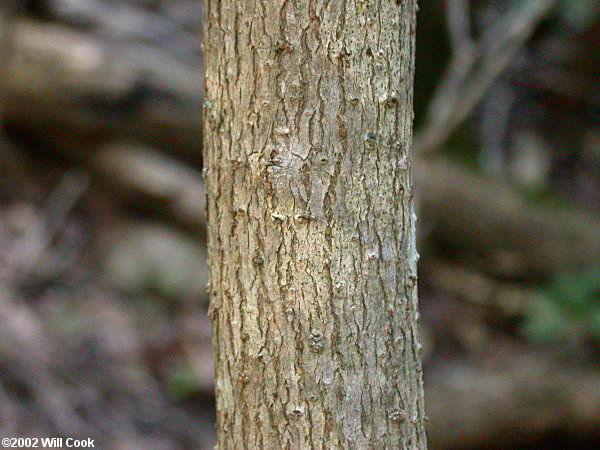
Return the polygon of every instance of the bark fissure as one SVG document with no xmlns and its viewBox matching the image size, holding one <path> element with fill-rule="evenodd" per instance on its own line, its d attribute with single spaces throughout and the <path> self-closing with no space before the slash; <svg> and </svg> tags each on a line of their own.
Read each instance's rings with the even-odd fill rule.
<svg viewBox="0 0 600 450">
<path fill-rule="evenodd" d="M 210 1 L 206 5 L 205 51 L 206 89 L 204 162 L 208 199 L 211 313 L 214 335 L 219 443 L 221 448 L 412 448 L 425 448 L 416 302 L 416 256 L 410 174 L 415 1 L 368 0 L 232 1 Z"/>
</svg>

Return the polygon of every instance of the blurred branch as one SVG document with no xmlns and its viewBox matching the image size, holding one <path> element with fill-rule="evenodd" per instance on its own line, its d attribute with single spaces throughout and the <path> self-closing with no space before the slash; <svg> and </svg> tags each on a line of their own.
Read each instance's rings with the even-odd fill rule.
<svg viewBox="0 0 600 450">
<path fill-rule="evenodd" d="M 518 52 L 531 36 L 539 24 L 552 10 L 557 0 L 533 0 L 519 3 L 492 27 L 484 32 L 479 41 L 474 43 L 469 37 L 469 33 L 465 23 L 465 2 L 448 0 L 449 12 L 449 27 L 451 32 L 453 47 L 453 56 L 429 107 L 426 121 L 421 132 L 415 136 L 415 150 L 418 155 L 423 156 L 433 153 L 445 142 L 454 130 L 459 125 L 469 116 L 498 78 L 510 64 Z"/>
<path fill-rule="evenodd" d="M 202 93 L 200 79 L 201 67 L 196 59 L 185 62 L 167 51 L 132 40 L 104 39 L 93 34 L 77 32 L 68 27 L 21 21 L 15 25 L 15 56 L 7 67 L 6 106 L 6 122 L 25 136 L 31 135 L 37 145 L 53 146 L 69 152 L 75 158 L 82 158 L 81 145 L 101 144 L 107 139 L 138 139 L 149 144 L 178 151 L 182 157 L 199 163 L 201 151 L 202 115 L 201 111 Z"/>
<path fill-rule="evenodd" d="M 487 448 L 492 443 L 513 448 L 529 438 L 559 431 L 581 434 L 598 432 L 600 413 L 600 373 L 593 370 L 584 371 L 574 367 L 565 367 L 543 358 L 537 352 L 509 352 L 505 349 L 487 357 L 487 364 L 481 362 L 472 364 L 448 363 L 442 364 L 427 372 L 430 376 L 425 380 L 430 420 L 428 428 L 428 440 L 431 448 Z"/>
<path fill-rule="evenodd" d="M 88 0 L 84 2 L 73 0 L 49 0 L 49 6 L 57 18 L 73 24 L 87 26 L 106 35 L 122 37 L 144 42 L 165 48 L 184 59 L 197 58 L 200 54 L 200 44 L 199 33 L 191 32 L 168 16 L 119 0 Z M 197 18 L 201 17 L 200 7 L 196 6 Z"/>
<path fill-rule="evenodd" d="M 470 0 L 446 0 L 447 12 L 447 19 L 453 55 L 456 58 L 460 57 L 460 53 L 466 48 L 473 47 L 474 43 L 472 38 L 472 34 L 470 22 Z"/>
<path fill-rule="evenodd" d="M 435 288 L 459 298 L 462 301 L 489 309 L 494 313 L 500 312 L 504 317 L 515 317 L 523 313 L 531 300 L 532 294 L 521 287 L 489 277 L 479 271 L 473 270 L 430 257 L 420 265 L 420 271 L 426 274 L 426 278 Z"/>
<path fill-rule="evenodd" d="M 127 201 L 133 201 L 147 206 L 159 214 L 168 216 L 197 234 L 206 227 L 205 209 L 206 195 L 200 172 L 184 163 L 160 154 L 153 150 L 139 145 L 121 143 L 108 146 L 100 150 L 89 160 L 88 165 L 92 173 L 102 180 L 106 180 L 113 194 Z"/>
<path fill-rule="evenodd" d="M 440 159 L 435 161 L 420 160 L 415 169 L 423 226 L 438 242 L 466 254 L 478 255 L 477 261 L 473 261 L 481 270 L 504 277 L 523 278 L 542 278 L 562 269 L 576 267 L 583 268 L 600 264 L 600 221 L 595 217 L 575 209 L 541 207 L 526 202 L 519 193 L 504 184 L 484 179 L 455 164 Z"/>
</svg>

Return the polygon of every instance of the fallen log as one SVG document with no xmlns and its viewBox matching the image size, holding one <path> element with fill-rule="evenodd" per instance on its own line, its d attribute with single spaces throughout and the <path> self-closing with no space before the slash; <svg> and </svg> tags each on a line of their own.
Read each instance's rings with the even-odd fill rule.
<svg viewBox="0 0 600 450">
<path fill-rule="evenodd" d="M 200 2 L 192 0 L 160 2 L 154 2 L 153 6 L 118 0 L 87 0 L 83 2 L 79 0 L 49 0 L 47 7 L 48 14 L 52 19 L 78 28 L 82 27 L 103 35 L 118 36 L 159 46 L 167 49 L 182 58 L 198 60 L 200 55 L 200 33 L 202 13 Z M 188 14 L 175 13 L 179 9 L 185 9 Z"/>
<path fill-rule="evenodd" d="M 87 160 L 87 166 L 90 170 L 112 194 L 124 201 L 141 205 L 157 214 L 166 215 L 196 235 L 201 234 L 206 228 L 206 194 L 200 172 L 187 164 L 168 157 L 150 148 L 138 144 L 116 143 L 99 149 Z"/>
<path fill-rule="evenodd" d="M 428 412 L 430 419 L 428 426 L 428 440 L 431 449 L 452 448 L 490 448 L 491 444 L 499 448 L 517 448 L 533 438 L 549 437 L 556 432 L 569 433 L 581 436 L 598 433 L 600 429 L 600 373 L 565 367 L 539 356 L 539 351 L 519 354 L 494 355 L 489 364 L 444 363 L 425 371 L 425 388 Z"/>
<path fill-rule="evenodd" d="M 175 55 L 157 47 L 125 39 L 103 38 L 59 25 L 38 23 L 24 20 L 14 25 L 14 56 L 6 68 L 6 122 L 10 128 L 41 147 L 57 147 L 79 159 L 82 146 L 87 147 L 120 138 L 136 140 L 167 149 L 180 157 L 199 164 L 201 151 L 202 125 L 201 103 L 202 99 L 201 76 L 202 70 L 200 60 L 184 62 Z"/>
<path fill-rule="evenodd" d="M 435 161 L 419 160 L 416 165 L 416 182 L 420 207 L 420 217 L 424 224 L 421 228 L 446 251 L 470 256 L 472 265 L 479 270 L 500 277 L 523 279 L 541 278 L 562 270 L 575 270 L 600 264 L 600 222 L 597 217 L 571 208 L 549 208 L 529 203 L 516 191 L 505 184 L 483 178 L 449 162 L 440 159 Z"/>
<path fill-rule="evenodd" d="M 522 286 L 497 280 L 476 270 L 468 269 L 456 264 L 452 264 L 442 260 L 432 257 L 424 259 L 419 269 L 425 276 L 425 281 L 430 284 L 437 290 L 450 294 L 471 305 L 484 308 L 492 314 L 500 314 L 507 318 L 514 318 L 526 313 L 527 307 L 535 295 Z"/>
</svg>

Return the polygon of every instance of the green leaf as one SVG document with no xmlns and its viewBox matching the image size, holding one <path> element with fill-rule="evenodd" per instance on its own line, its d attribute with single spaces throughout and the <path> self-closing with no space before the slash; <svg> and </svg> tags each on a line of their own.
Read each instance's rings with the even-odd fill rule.
<svg viewBox="0 0 600 450">
<path fill-rule="evenodd" d="M 172 398 L 178 401 L 184 400 L 190 396 L 193 393 L 198 390 L 198 382 L 191 368 L 187 362 L 180 360 L 171 371 L 168 381 L 168 390 Z"/>
<path fill-rule="evenodd" d="M 561 340 L 565 337 L 568 322 L 558 306 L 544 297 L 539 297 L 529 305 L 529 312 L 523 326 L 524 334 L 531 340 L 542 343 L 555 342 Z"/>
</svg>

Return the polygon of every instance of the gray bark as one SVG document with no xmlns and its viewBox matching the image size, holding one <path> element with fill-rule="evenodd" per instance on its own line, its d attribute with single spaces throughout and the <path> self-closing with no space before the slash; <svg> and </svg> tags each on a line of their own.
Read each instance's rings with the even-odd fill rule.
<svg viewBox="0 0 600 450">
<path fill-rule="evenodd" d="M 272 1 L 208 0 L 205 5 L 205 122 L 204 157 L 208 199 L 211 317 L 213 322 L 217 401 L 217 428 L 220 449 L 291 448 L 426 449 L 417 313 L 415 223 L 411 182 L 412 96 L 416 1 L 377 0 L 324 2 L 320 0 Z"/>
</svg>

